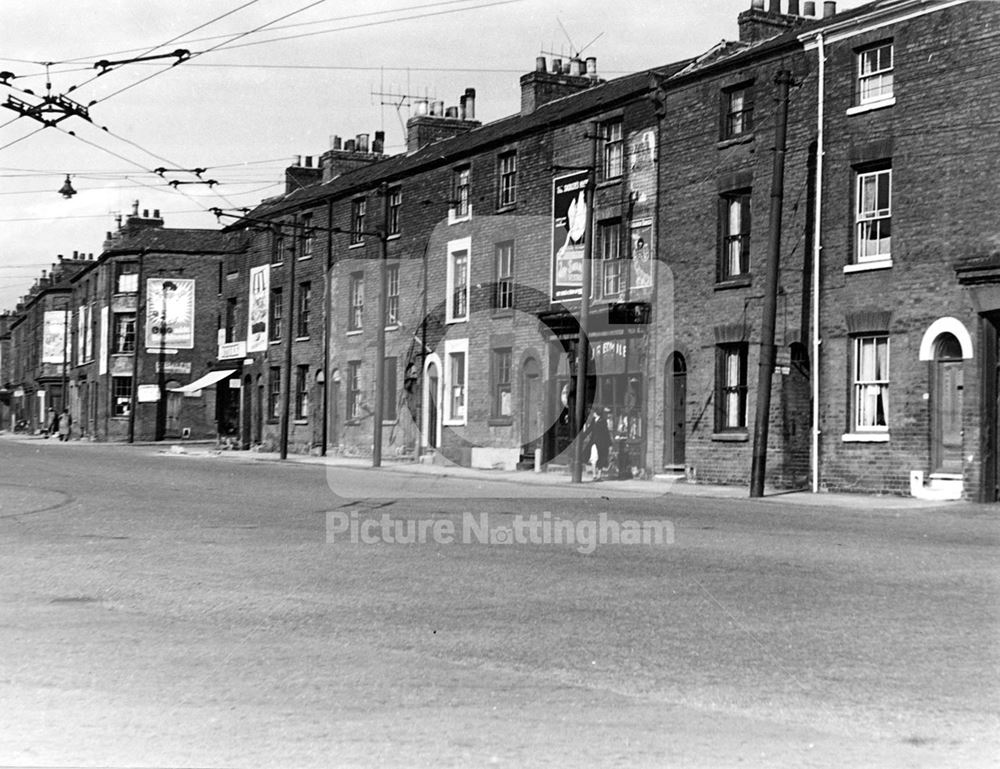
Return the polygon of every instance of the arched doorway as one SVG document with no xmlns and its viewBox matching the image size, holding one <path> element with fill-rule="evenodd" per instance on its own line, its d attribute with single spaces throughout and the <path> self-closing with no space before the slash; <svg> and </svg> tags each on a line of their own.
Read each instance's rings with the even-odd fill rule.
<svg viewBox="0 0 1000 769">
<path fill-rule="evenodd" d="M 252 409 L 253 383 L 252 378 L 248 373 L 243 380 L 242 393 L 242 421 L 240 438 L 241 448 L 245 450 L 250 448 L 251 440 Z"/>
<path fill-rule="evenodd" d="M 934 348 L 931 400 L 931 457 L 932 473 L 962 474 L 963 470 L 963 423 L 962 418 L 963 384 L 962 348 L 958 339 L 952 333 L 943 333 L 935 339 Z"/>
<path fill-rule="evenodd" d="M 544 432 L 543 427 L 543 394 L 541 380 L 541 367 L 536 357 L 527 357 L 522 364 L 521 383 L 521 430 L 522 454 L 528 457 L 533 457 L 536 449 L 542 447 L 541 440 Z"/>
<path fill-rule="evenodd" d="M 437 354 L 428 356 L 424 371 L 422 407 L 422 438 L 424 446 L 430 448 L 436 448 L 440 445 L 441 420 L 439 407 L 441 396 L 441 386 L 440 365 Z"/>
<path fill-rule="evenodd" d="M 673 352 L 667 358 L 664 368 L 664 467 L 683 469 L 685 464 L 686 420 L 686 380 L 687 368 L 684 356 L 678 352 Z"/>
</svg>

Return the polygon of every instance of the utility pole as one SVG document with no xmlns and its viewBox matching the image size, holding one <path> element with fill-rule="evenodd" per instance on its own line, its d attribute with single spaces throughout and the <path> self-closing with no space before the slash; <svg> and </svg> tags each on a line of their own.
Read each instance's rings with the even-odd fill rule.
<svg viewBox="0 0 1000 769">
<path fill-rule="evenodd" d="M 762 497 L 764 488 L 772 380 L 775 363 L 775 326 L 780 258 L 784 171 L 789 88 L 793 78 L 788 70 L 780 70 L 775 80 L 778 89 L 773 168 L 771 187 L 768 250 L 766 268 L 756 411 L 751 476 L 750 497 Z"/>
<path fill-rule="evenodd" d="M 330 371 L 330 325 L 332 309 L 331 271 L 333 262 L 332 251 L 333 233 L 328 229 L 333 217 L 333 203 L 332 199 L 327 202 L 327 219 L 328 227 L 326 245 L 323 294 L 324 298 L 323 317 L 323 365 L 321 369 L 323 376 L 322 405 L 323 421 L 321 431 L 321 445 L 320 452 L 323 457 L 327 456 L 327 446 L 329 439 L 330 398 L 330 389 L 332 382 Z"/>
<path fill-rule="evenodd" d="M 380 243 L 378 278 L 379 285 L 376 320 L 376 354 L 374 388 L 375 389 L 372 466 L 376 468 L 381 467 L 382 453 L 382 425 L 384 413 L 385 360 L 386 266 L 388 251 L 388 232 L 389 224 L 388 185 L 384 182 L 379 189 L 379 194 L 382 199 L 383 222 L 381 231 L 377 233 Z"/>
<path fill-rule="evenodd" d="M 282 257 L 288 259 L 288 298 L 286 332 L 282 378 L 282 408 L 280 422 L 280 459 L 287 460 L 288 450 L 292 349 L 295 325 L 295 282 L 298 233 L 293 220 L 292 226 L 291 249 Z M 276 233 L 281 231 L 282 223 L 276 223 Z"/>
<path fill-rule="evenodd" d="M 590 140 L 591 157 L 589 174 L 585 190 L 585 198 L 587 205 L 585 229 L 585 243 L 583 264 L 578 341 L 576 359 L 576 388 L 572 425 L 572 433 L 574 437 L 574 446 L 571 483 L 581 483 L 583 474 L 585 443 L 583 438 L 587 417 L 587 376 L 589 365 L 589 323 L 592 276 L 594 209 L 596 186 L 598 127 L 597 122 L 592 122 L 589 127 L 588 136 Z"/>
<path fill-rule="evenodd" d="M 132 376 L 130 392 L 130 401 L 128 431 L 128 443 L 134 443 L 135 437 L 135 424 L 136 418 L 139 369 L 139 358 L 140 341 L 144 334 L 144 324 L 140 323 L 145 311 L 146 295 L 144 284 L 144 250 L 139 253 L 137 272 L 136 305 L 136 314 L 134 326 L 134 342 L 132 364 Z M 111 271 L 109 278 L 109 287 L 114 278 L 115 263 L 111 261 L 108 266 Z M 112 329 L 104 329 L 105 335 L 109 332 L 115 333 L 114 323 L 112 320 Z M 108 316 L 113 318 L 113 314 Z"/>
</svg>

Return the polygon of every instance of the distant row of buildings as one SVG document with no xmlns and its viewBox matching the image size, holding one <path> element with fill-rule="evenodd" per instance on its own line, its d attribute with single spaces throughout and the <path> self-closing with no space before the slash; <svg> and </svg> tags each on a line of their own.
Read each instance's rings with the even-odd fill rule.
<svg viewBox="0 0 1000 769">
<path fill-rule="evenodd" d="M 722 42 L 702 56 L 605 82 L 592 60 L 539 60 L 521 79 L 521 112 L 483 126 L 476 118 L 476 93 L 468 88 L 456 107 L 425 103 L 408 122 L 407 152 L 386 157 L 379 134 L 349 140 L 286 170 L 286 192 L 246 212 L 223 211 L 223 231 L 176 230 L 136 209 L 107 240 L 98 259 L 63 259 L 0 324 L 0 359 L 7 421 L 40 427 L 47 408 L 69 406 L 79 433 L 100 440 L 220 436 L 237 447 L 264 446 L 410 458 L 429 453 L 468 465 L 510 469 L 568 461 L 575 438 L 576 373 L 586 350 L 585 402 L 599 410 L 612 432 L 617 470 L 623 476 L 677 472 L 699 481 L 746 484 L 750 471 L 765 305 L 776 307 L 766 480 L 778 486 L 996 500 L 1000 481 L 1000 226 L 994 201 L 1000 153 L 1000 6 L 973 0 L 885 0 L 837 14 L 832 4 L 755 2 L 739 16 L 739 41 Z M 769 296 L 765 265 L 770 251 L 781 259 L 776 291 Z M 776 142 L 783 133 L 783 172 L 776 173 Z M 581 315 L 583 284 L 590 283 L 587 317 Z"/>
</svg>

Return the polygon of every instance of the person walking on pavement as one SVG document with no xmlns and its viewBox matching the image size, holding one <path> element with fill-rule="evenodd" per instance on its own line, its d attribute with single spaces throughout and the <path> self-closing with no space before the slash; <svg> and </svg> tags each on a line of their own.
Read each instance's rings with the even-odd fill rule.
<svg viewBox="0 0 1000 769">
<path fill-rule="evenodd" d="M 71 428 L 72 420 L 68 409 L 65 409 L 59 417 L 58 430 L 59 440 L 65 442 L 69 440 Z"/>
<path fill-rule="evenodd" d="M 586 429 L 585 436 L 590 446 L 590 459 L 592 467 L 593 481 L 602 481 L 602 474 L 608 468 L 611 439 L 604 415 L 600 409 L 595 409 Z"/>
<path fill-rule="evenodd" d="M 44 431 L 46 439 L 47 438 L 58 433 L 60 418 L 58 413 L 52 408 L 50 408 L 47 413 L 48 421 Z"/>
</svg>

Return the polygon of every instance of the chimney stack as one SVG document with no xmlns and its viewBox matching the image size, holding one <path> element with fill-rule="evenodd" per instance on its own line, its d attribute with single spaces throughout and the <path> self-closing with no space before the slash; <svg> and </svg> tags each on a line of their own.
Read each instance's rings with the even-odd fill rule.
<svg viewBox="0 0 1000 769">
<path fill-rule="evenodd" d="M 781 0 L 769 0 L 767 11 L 764 7 L 764 0 L 751 0 L 751 7 L 738 15 L 739 32 L 739 42 L 750 43 L 758 43 L 775 37 L 802 24 L 804 20 L 799 13 L 799 0 L 788 0 L 788 13 L 781 13 Z"/>
<path fill-rule="evenodd" d="M 823 5 L 823 18 L 825 19 L 833 17 L 836 13 L 836 2 L 833 0 L 824 0 Z"/>
<path fill-rule="evenodd" d="M 569 61 L 564 65 L 561 58 L 552 58 L 548 72 L 545 57 L 541 56 L 536 59 L 535 70 L 520 77 L 521 93 L 521 115 L 528 115 L 543 105 L 555 100 L 586 89 L 601 82 L 597 76 L 597 57 L 589 57 L 585 62 L 577 57 Z"/>
</svg>

